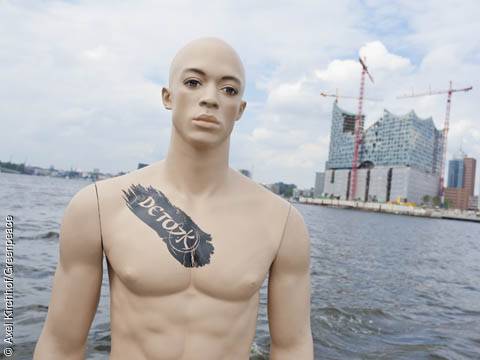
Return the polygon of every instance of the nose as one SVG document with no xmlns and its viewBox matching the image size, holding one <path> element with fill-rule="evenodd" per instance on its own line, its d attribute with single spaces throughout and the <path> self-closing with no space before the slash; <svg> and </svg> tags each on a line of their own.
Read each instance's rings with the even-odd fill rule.
<svg viewBox="0 0 480 360">
<path fill-rule="evenodd" d="M 200 106 L 204 106 L 208 108 L 213 108 L 217 109 L 218 107 L 218 103 L 216 95 L 216 87 L 212 85 L 208 85 L 210 86 L 205 86 L 204 89 L 205 89 L 200 100 Z"/>
</svg>

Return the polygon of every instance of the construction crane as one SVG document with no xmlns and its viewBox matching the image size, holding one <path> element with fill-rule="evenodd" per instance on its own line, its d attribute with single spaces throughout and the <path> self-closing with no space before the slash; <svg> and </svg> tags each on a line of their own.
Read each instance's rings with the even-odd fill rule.
<svg viewBox="0 0 480 360">
<path fill-rule="evenodd" d="M 339 95 L 338 89 L 336 89 L 336 93 L 335 94 L 331 94 L 323 92 L 320 93 L 321 96 L 326 97 L 333 97 L 335 98 L 335 102 L 338 103 L 338 99 L 340 98 L 351 99 L 360 99 L 358 98 L 360 97 Z M 370 98 L 365 98 L 364 96 L 364 100 L 377 102 L 382 101 L 382 99 Z"/>
<path fill-rule="evenodd" d="M 447 143 L 447 139 L 449 127 L 450 112 L 451 106 L 451 97 L 454 92 L 468 92 L 474 88 L 471 86 L 466 88 L 454 89 L 452 87 L 452 80 L 449 83 L 449 89 L 445 90 L 435 91 L 431 91 L 431 89 L 427 92 L 414 94 L 413 89 L 411 94 L 402 95 L 397 97 L 397 99 L 413 98 L 427 96 L 444 94 L 448 94 L 447 97 L 446 113 L 445 118 L 443 132 L 443 152 L 440 167 L 439 192 L 441 198 L 443 203 L 444 189 L 444 175 L 446 159 Z"/>
<path fill-rule="evenodd" d="M 354 200 L 355 199 L 357 183 L 357 173 L 359 153 L 359 149 L 362 138 L 363 125 L 362 116 L 362 112 L 364 96 L 365 78 L 367 74 L 372 83 L 374 83 L 373 77 L 371 76 L 365 63 L 366 59 L 358 58 L 362 68 L 360 83 L 360 91 L 358 99 L 359 101 L 357 114 L 355 119 L 354 138 L 354 150 L 350 182 L 350 189 L 349 194 L 350 199 Z"/>
</svg>

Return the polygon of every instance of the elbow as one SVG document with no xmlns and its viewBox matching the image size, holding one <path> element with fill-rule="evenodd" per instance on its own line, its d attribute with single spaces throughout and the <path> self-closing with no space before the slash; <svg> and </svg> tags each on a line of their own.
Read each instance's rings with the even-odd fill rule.
<svg viewBox="0 0 480 360">
<path fill-rule="evenodd" d="M 33 356 L 33 360 L 85 360 L 85 353 L 86 343 L 76 345 L 69 344 L 64 342 L 60 339 L 56 339 L 53 335 L 43 332 L 38 340 L 34 350 Z"/>
</svg>

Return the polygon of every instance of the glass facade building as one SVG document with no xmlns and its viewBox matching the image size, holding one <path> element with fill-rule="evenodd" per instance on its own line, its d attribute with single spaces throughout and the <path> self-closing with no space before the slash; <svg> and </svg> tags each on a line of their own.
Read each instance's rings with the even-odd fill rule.
<svg viewBox="0 0 480 360">
<path fill-rule="evenodd" d="M 462 188 L 463 186 L 464 161 L 463 159 L 454 159 L 449 161 L 448 178 L 448 187 L 451 188 Z"/>
<path fill-rule="evenodd" d="M 364 117 L 362 120 L 362 140 L 359 151 L 359 161 L 357 166 L 361 168 L 365 167 L 370 168 L 377 166 L 402 166 L 411 167 L 430 174 L 439 175 L 442 157 L 442 146 L 443 142 L 442 131 L 436 129 L 431 117 L 426 119 L 421 119 L 412 111 L 405 115 L 397 116 L 384 109 L 383 116 L 368 128 L 363 130 Z M 329 157 L 325 169 L 352 169 L 354 142 L 354 127 L 355 115 L 342 109 L 334 102 L 332 114 L 332 121 L 330 139 Z"/>
</svg>

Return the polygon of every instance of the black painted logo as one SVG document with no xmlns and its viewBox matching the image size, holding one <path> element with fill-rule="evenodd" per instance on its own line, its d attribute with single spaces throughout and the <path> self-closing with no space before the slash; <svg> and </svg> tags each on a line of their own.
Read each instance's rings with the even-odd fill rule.
<svg viewBox="0 0 480 360">
<path fill-rule="evenodd" d="M 195 224 L 191 218 L 180 209 L 174 206 L 162 192 L 150 186 L 146 187 L 132 184 L 127 191 L 122 190 L 127 205 L 132 212 L 155 231 L 165 243 L 169 251 L 174 257 L 178 261 L 186 267 L 200 267 L 209 263 L 211 254 L 214 252 L 211 235 L 204 232 Z"/>
</svg>

